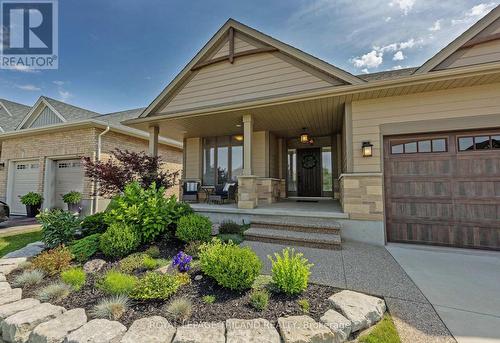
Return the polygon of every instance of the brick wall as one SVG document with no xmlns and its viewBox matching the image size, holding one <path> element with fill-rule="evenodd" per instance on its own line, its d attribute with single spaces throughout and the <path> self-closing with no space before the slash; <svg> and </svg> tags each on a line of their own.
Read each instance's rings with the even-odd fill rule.
<svg viewBox="0 0 500 343">
<path fill-rule="evenodd" d="M 369 174 L 365 175 L 361 174 L 343 174 L 340 180 L 341 201 L 344 212 L 349 214 L 351 219 L 372 220 L 383 220 L 383 178 L 381 174 Z"/>
</svg>

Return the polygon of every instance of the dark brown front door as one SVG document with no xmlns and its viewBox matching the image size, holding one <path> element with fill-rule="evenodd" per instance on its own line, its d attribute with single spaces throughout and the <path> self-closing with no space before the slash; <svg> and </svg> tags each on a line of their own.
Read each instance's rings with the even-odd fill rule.
<svg viewBox="0 0 500 343">
<path fill-rule="evenodd" d="M 500 129 L 487 131 L 449 132 L 425 135 L 390 137 L 384 139 L 384 165 L 386 212 L 386 225 L 388 240 L 394 242 L 446 245 L 446 246 L 491 249 L 500 249 Z"/>
<path fill-rule="evenodd" d="M 317 197 L 321 196 L 321 148 L 313 148 L 309 149 L 297 149 L 297 165 L 298 187 L 298 196 L 311 197 Z"/>
</svg>

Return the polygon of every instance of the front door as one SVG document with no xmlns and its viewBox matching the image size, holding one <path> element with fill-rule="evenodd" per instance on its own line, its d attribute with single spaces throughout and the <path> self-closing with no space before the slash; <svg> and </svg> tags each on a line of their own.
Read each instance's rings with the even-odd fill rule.
<svg viewBox="0 0 500 343">
<path fill-rule="evenodd" d="M 297 166 L 298 196 L 311 197 L 321 197 L 321 148 L 311 148 L 309 149 L 297 149 Z"/>
</svg>

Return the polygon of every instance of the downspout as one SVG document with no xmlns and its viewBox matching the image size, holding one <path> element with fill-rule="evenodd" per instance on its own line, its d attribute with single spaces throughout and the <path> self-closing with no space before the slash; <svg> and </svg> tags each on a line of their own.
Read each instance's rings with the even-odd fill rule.
<svg viewBox="0 0 500 343">
<path fill-rule="evenodd" d="M 98 135 L 97 144 L 97 150 L 96 159 L 98 163 L 101 159 L 102 141 L 102 137 L 110 131 L 110 126 L 108 125 L 105 130 Z M 98 204 L 99 196 L 97 192 L 99 185 L 98 181 L 95 181 L 94 185 L 94 189 L 96 193 L 94 197 L 94 209 L 93 214 L 97 213 L 98 211 Z"/>
</svg>

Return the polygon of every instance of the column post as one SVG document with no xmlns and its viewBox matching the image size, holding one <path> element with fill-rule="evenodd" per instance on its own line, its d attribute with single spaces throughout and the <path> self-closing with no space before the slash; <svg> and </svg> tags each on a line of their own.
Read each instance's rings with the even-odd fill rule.
<svg viewBox="0 0 500 343">
<path fill-rule="evenodd" d="M 252 166 L 252 146 L 253 124 L 253 120 L 252 115 L 243 115 L 244 141 L 244 149 L 243 147 L 244 155 L 244 164 L 243 175 L 248 176 L 252 175 L 253 171 Z"/>
<path fill-rule="evenodd" d="M 158 156 L 158 145 L 159 131 L 159 127 L 157 126 L 153 126 L 149 127 L 149 151 L 148 151 L 151 156 Z"/>
</svg>

